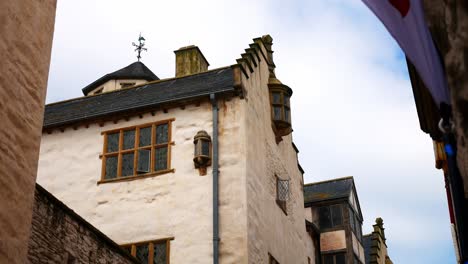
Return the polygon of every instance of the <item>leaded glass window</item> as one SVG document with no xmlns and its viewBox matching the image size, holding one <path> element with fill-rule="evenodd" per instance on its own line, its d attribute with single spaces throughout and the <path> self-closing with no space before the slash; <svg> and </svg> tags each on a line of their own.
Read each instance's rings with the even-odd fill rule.
<svg viewBox="0 0 468 264">
<path fill-rule="evenodd" d="M 107 152 L 115 152 L 119 150 L 119 141 L 120 133 L 118 132 L 116 133 L 112 133 L 107 135 Z"/>
<path fill-rule="evenodd" d="M 167 156 L 168 148 L 166 147 L 159 147 L 161 148 L 157 148 L 155 154 L 155 171 L 158 171 L 167 169 Z"/>
<path fill-rule="evenodd" d="M 109 156 L 105 158 L 105 179 L 112 179 L 117 177 L 117 169 L 118 157 L 116 156 Z"/>
<path fill-rule="evenodd" d="M 326 264 L 346 264 L 346 257 L 344 252 L 340 253 L 330 254 L 323 255 L 323 263 Z"/>
<path fill-rule="evenodd" d="M 122 154 L 122 167 L 121 176 L 131 176 L 133 175 L 134 167 L 134 154 L 133 152 L 131 153 Z"/>
<path fill-rule="evenodd" d="M 320 227 L 321 229 L 332 228 L 337 226 L 341 226 L 343 223 L 342 205 L 338 204 L 339 205 L 323 206 L 318 208 L 319 222 Z"/>
<path fill-rule="evenodd" d="M 140 245 L 136 246 L 136 250 L 135 257 L 142 263 L 148 263 L 149 255 L 149 245 L 147 244 L 142 244 L 144 245 Z"/>
<path fill-rule="evenodd" d="M 133 149 L 135 146 L 135 130 L 128 130 L 123 132 L 123 148 L 124 150 L 129 149 Z"/>
<path fill-rule="evenodd" d="M 281 121 L 285 122 L 289 124 L 291 123 L 290 112 L 290 98 L 288 94 L 284 91 L 282 90 L 273 90 L 271 93 L 272 115 L 273 120 L 277 121 Z"/>
<path fill-rule="evenodd" d="M 334 205 L 330 207 L 331 211 L 332 218 L 332 222 L 334 226 L 342 225 L 342 213 L 341 206 L 339 205 Z"/>
<path fill-rule="evenodd" d="M 140 147 L 147 146 L 151 145 L 151 135 L 152 127 L 151 126 L 149 127 L 140 128 L 139 131 L 139 145 Z"/>
<path fill-rule="evenodd" d="M 332 226 L 331 215 L 330 210 L 328 206 L 318 207 L 319 219 L 319 225 L 321 229 L 327 228 L 331 228 Z"/>
<path fill-rule="evenodd" d="M 172 144 L 170 132 L 172 120 L 168 120 L 155 123 L 115 130 L 103 133 L 105 138 L 105 144 L 103 156 L 103 173 L 102 180 L 117 180 L 120 178 L 128 178 L 147 175 L 158 174 L 170 171 L 170 148 Z"/>
<path fill-rule="evenodd" d="M 161 124 L 156 127 L 156 143 L 158 144 L 167 143 L 168 141 L 168 125 L 166 124 Z"/>
<path fill-rule="evenodd" d="M 142 264 L 168 264 L 170 258 L 169 254 L 170 250 L 170 239 L 164 239 L 162 240 L 153 241 L 145 242 L 141 242 L 132 244 L 122 245 L 122 248 L 129 252 L 133 256 Z"/>
<path fill-rule="evenodd" d="M 155 243 L 154 246 L 154 257 L 153 262 L 154 264 L 165 263 L 167 262 L 167 243 L 165 242 L 161 243 Z"/>
</svg>

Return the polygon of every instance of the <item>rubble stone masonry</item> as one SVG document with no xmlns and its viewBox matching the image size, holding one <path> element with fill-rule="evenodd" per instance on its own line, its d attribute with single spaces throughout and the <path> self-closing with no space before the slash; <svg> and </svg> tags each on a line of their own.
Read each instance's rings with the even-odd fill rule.
<svg viewBox="0 0 468 264">
<path fill-rule="evenodd" d="M 40 186 L 37 185 L 36 190 L 32 221 L 31 236 L 28 253 L 28 261 L 33 264 L 42 263 L 82 263 L 117 264 L 138 263 L 132 256 L 125 252 L 115 243 L 70 209 Z"/>
</svg>

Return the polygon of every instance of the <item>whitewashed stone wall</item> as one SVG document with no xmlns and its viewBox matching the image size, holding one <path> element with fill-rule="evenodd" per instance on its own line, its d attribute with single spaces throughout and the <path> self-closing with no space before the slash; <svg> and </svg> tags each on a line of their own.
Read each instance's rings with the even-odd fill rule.
<svg viewBox="0 0 468 264">
<path fill-rule="evenodd" d="M 311 260 L 315 259 L 313 242 L 306 230 L 304 212 L 303 185 L 303 178 L 297 164 L 297 154 L 292 145 L 292 135 L 283 137 L 283 141 L 277 144 L 272 130 L 269 91 L 267 87 L 269 72 L 264 58 L 249 79 L 242 79 L 247 92 L 246 100 L 242 101 L 246 114 L 246 121 L 245 125 L 247 150 L 247 200 L 248 210 L 247 214 L 248 228 L 248 263 L 268 263 L 268 256 L 269 252 L 279 263 L 308 263 L 308 256 Z M 287 205 L 287 216 L 276 203 L 276 176 L 282 179 L 290 179 L 290 196 Z M 294 114 L 294 98 L 291 102 L 292 111 Z"/>
<path fill-rule="evenodd" d="M 183 110 L 179 108 L 169 109 L 168 113 L 157 112 L 155 116 L 149 114 L 116 123 L 108 122 L 102 127 L 97 124 L 75 130 L 71 128 L 61 132 L 55 129 L 52 134 L 43 134 L 39 165 L 38 182 L 80 215 L 119 244 L 169 237 L 175 238 L 171 243 L 171 263 L 210 263 L 212 258 L 212 170 L 209 166 L 207 176 L 200 176 L 193 163 L 193 136 L 200 130 L 205 130 L 212 135 L 212 115 L 211 106 L 207 101 L 199 106 L 189 105 Z M 174 118 L 172 133 L 173 140 L 171 165 L 175 172 L 153 177 L 124 182 L 97 184 L 101 176 L 101 160 L 98 155 L 102 152 L 103 140 L 102 131 L 162 120 Z M 220 182 L 221 246 L 223 263 L 246 263 L 246 257 L 246 230 L 245 179 L 245 162 L 243 145 L 231 139 L 242 135 L 239 126 L 240 112 L 235 110 L 239 103 L 239 98 L 228 102 L 220 101 L 220 152 Z"/>
</svg>

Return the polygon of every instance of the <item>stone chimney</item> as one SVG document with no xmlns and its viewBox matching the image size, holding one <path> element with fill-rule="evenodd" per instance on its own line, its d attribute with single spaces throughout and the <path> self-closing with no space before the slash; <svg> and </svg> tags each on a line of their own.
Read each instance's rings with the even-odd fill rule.
<svg viewBox="0 0 468 264">
<path fill-rule="evenodd" d="M 176 54 L 176 77 L 181 77 L 198 73 L 204 72 L 208 70 L 209 63 L 208 62 L 200 50 L 197 46 L 192 45 L 190 46 L 183 47 L 173 52 Z"/>
</svg>

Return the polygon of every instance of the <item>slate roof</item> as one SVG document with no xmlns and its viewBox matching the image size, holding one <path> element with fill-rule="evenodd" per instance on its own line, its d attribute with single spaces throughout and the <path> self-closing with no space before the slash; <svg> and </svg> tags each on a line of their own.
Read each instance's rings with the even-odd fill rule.
<svg viewBox="0 0 468 264">
<path fill-rule="evenodd" d="M 127 88 L 123 89 L 91 96 L 87 96 L 61 102 L 46 105 L 43 126 L 44 129 L 71 124 L 79 121 L 90 120 L 127 112 L 144 110 L 153 108 L 161 104 L 176 101 L 205 96 L 213 93 L 217 93 L 235 92 L 233 71 L 230 67 L 226 67 L 198 74 L 177 78 L 158 81 L 139 86 Z"/>
<path fill-rule="evenodd" d="M 103 76 L 82 89 L 83 94 L 86 95 L 94 89 L 99 86 L 110 80 L 117 79 L 143 79 L 149 81 L 159 80 L 159 78 L 148 68 L 141 62 L 137 61 L 121 69 Z"/>
<path fill-rule="evenodd" d="M 306 206 L 311 204 L 311 203 L 329 200 L 344 198 L 349 197 L 349 196 L 353 188 L 354 181 L 352 176 L 343 178 L 336 179 L 304 185 L 304 202 Z"/>
</svg>

